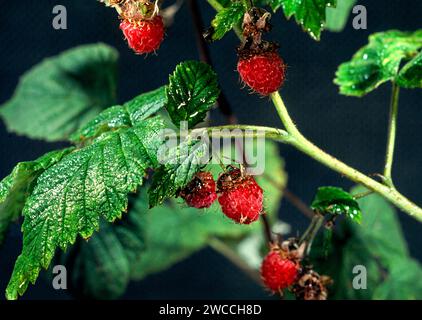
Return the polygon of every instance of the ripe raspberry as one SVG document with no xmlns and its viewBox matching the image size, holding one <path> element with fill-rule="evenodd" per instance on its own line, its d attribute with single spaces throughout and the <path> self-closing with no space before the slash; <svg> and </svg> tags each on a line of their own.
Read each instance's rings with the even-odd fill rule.
<svg viewBox="0 0 422 320">
<path fill-rule="evenodd" d="M 285 73 L 286 67 L 283 61 L 276 51 L 265 52 L 256 54 L 244 55 L 240 55 L 240 57 L 237 68 L 242 80 L 251 88 L 255 91 L 263 95 L 267 95 L 278 90 L 283 85 L 285 78 Z"/>
<path fill-rule="evenodd" d="M 261 276 L 265 286 L 269 288 L 273 292 L 280 292 L 284 289 L 292 285 L 296 280 L 299 272 L 297 264 L 291 260 L 283 257 L 278 251 L 271 251 L 264 259 L 261 268 Z"/>
<path fill-rule="evenodd" d="M 258 219 L 263 207 L 263 191 L 252 176 L 243 174 L 240 169 L 232 167 L 225 173 L 220 176 L 217 183 L 218 190 L 221 194 L 218 199 L 224 214 L 231 219 L 241 224 L 250 224 Z"/>
<path fill-rule="evenodd" d="M 198 209 L 210 207 L 217 197 L 216 190 L 216 185 L 212 175 L 208 172 L 198 172 L 191 181 L 179 194 L 186 202 L 190 207 L 198 208 Z"/>
<path fill-rule="evenodd" d="M 130 22 L 127 20 L 122 21 L 120 25 L 120 29 L 122 30 L 130 48 L 131 48 L 138 54 L 143 54 L 152 52 L 156 51 L 159 47 L 164 37 L 164 26 L 163 22 L 162 17 L 157 15 L 151 19 L 147 20 L 142 20 L 135 22 Z"/>
</svg>

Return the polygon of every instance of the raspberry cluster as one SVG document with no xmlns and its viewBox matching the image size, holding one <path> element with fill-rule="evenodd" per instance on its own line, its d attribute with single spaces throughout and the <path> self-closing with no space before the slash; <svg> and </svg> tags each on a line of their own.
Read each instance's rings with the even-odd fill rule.
<svg viewBox="0 0 422 320">
<path fill-rule="evenodd" d="M 190 207 L 201 208 L 208 208 L 217 198 L 223 213 L 229 218 L 240 224 L 250 224 L 258 219 L 263 210 L 263 189 L 258 185 L 253 176 L 247 174 L 242 170 L 233 166 L 228 166 L 225 172 L 220 175 L 216 184 L 210 172 L 199 172 L 185 188 L 179 192 L 179 196 L 181 196 Z"/>
</svg>

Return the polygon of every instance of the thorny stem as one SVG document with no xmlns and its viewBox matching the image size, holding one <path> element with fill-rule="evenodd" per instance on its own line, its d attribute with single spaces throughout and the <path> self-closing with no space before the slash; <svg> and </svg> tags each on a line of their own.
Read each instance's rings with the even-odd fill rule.
<svg viewBox="0 0 422 320">
<path fill-rule="evenodd" d="M 392 172 L 392 168 L 394 157 L 395 143 L 396 139 L 397 125 L 398 109 L 400 88 L 397 84 L 393 82 L 392 89 L 391 101 L 390 110 L 390 119 L 389 124 L 387 144 L 385 161 L 384 176 L 385 180 L 384 183 L 389 186 L 393 188 Z"/>
</svg>

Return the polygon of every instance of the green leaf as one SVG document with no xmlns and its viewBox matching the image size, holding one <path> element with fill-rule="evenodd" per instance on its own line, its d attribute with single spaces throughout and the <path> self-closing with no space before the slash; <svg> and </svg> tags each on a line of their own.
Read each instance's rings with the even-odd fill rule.
<svg viewBox="0 0 422 320">
<path fill-rule="evenodd" d="M 422 88 L 422 51 L 419 54 L 403 67 L 399 73 L 397 80 L 398 85 L 404 88 Z"/>
<path fill-rule="evenodd" d="M 393 265 L 387 277 L 375 290 L 373 294 L 373 298 L 379 300 L 418 300 L 422 299 L 422 283 L 420 280 L 422 277 L 422 269 L 419 263 L 413 260 L 406 259 L 403 263 L 399 263 Z"/>
<path fill-rule="evenodd" d="M 394 30 L 388 32 L 376 33 L 370 36 L 368 45 L 360 49 L 353 57 L 351 61 L 344 63 L 339 67 L 334 81 L 340 88 L 342 94 L 361 97 L 372 91 L 385 82 L 398 80 L 398 84 L 407 87 L 412 87 L 417 86 L 420 75 L 416 73 L 419 67 L 420 62 L 418 57 L 403 67 L 402 79 L 398 76 L 401 63 L 416 56 L 422 48 L 422 29 L 413 33 L 409 32 L 402 32 Z"/>
<path fill-rule="evenodd" d="M 358 0 L 337 0 L 337 7 L 328 7 L 326 10 L 326 24 L 325 26 L 327 30 L 334 32 L 338 32 L 343 31 L 345 27 L 352 9 L 357 1 Z"/>
<path fill-rule="evenodd" d="M 167 154 L 161 156 L 160 162 L 164 164 L 154 173 L 152 184 L 149 193 L 149 199 L 150 207 L 153 207 L 163 203 L 168 198 L 175 196 L 178 190 L 184 188 L 192 179 L 197 172 L 208 163 L 209 159 L 208 144 L 198 140 L 192 140 L 188 138 L 186 141 L 182 142 L 179 146 L 169 149 Z"/>
<path fill-rule="evenodd" d="M 322 214 L 339 215 L 343 214 L 347 216 L 351 219 L 359 223 L 361 222 L 362 218 L 362 213 L 360 209 L 357 201 L 351 195 L 340 188 L 334 187 L 319 187 L 311 206 L 312 209 Z"/>
<path fill-rule="evenodd" d="M 204 63 L 196 61 L 187 61 L 178 65 L 173 73 L 169 78 L 169 84 L 166 91 L 168 101 L 166 107 L 171 119 L 176 126 L 180 127 L 180 121 L 187 121 L 189 128 L 203 121 L 210 108 L 215 104 L 220 92 L 217 81 L 217 76 L 210 66 Z"/>
<path fill-rule="evenodd" d="M 147 213 L 141 216 L 141 223 L 144 225 L 146 250 L 142 253 L 138 263 L 134 265 L 132 277 L 135 280 L 140 280 L 150 274 L 162 271 L 168 268 L 206 246 L 210 239 L 214 237 L 232 238 L 233 239 L 243 236 L 248 230 L 252 230 L 253 227 L 238 225 L 224 216 L 216 203 L 210 209 L 200 210 L 192 208 L 186 208 L 185 205 L 178 203 L 173 199 L 169 200 L 165 205 L 148 210 L 148 203 L 145 195 L 141 195 L 136 203 L 134 210 Z"/>
<path fill-rule="evenodd" d="M 36 187 L 28 198 L 23 210 L 24 220 L 22 228 L 24 235 L 22 253 L 18 258 L 10 281 L 6 291 L 7 299 L 15 299 L 24 293 L 29 283 L 34 283 L 41 269 L 48 267 L 57 247 L 63 250 L 75 242 L 78 235 L 88 239 L 94 231 L 98 230 L 101 217 L 111 222 L 120 217 L 122 213 L 127 207 L 127 193 L 135 191 L 138 185 L 142 184 L 146 168 L 158 166 L 157 152 L 162 142 L 163 121 L 157 117 L 143 121 L 133 128 L 123 128 L 106 134 L 97 139 L 93 144 L 73 152 L 51 167 L 39 176 Z"/>
<path fill-rule="evenodd" d="M 218 12 L 214 19 L 212 20 L 211 24 L 214 29 L 213 38 L 215 40 L 219 40 L 236 25 L 239 25 L 242 21 L 244 15 L 246 11 L 244 4 L 241 2 L 231 2 L 229 6 Z"/>
<path fill-rule="evenodd" d="M 68 148 L 62 150 L 50 152 L 44 155 L 36 160 L 28 162 L 21 162 L 17 164 L 10 175 L 3 179 L 0 183 L 0 243 L 2 243 L 10 222 L 17 220 L 21 213 L 27 198 L 31 193 L 38 176 L 51 166 L 58 162 L 67 154 L 71 152 L 74 148 Z"/>
<path fill-rule="evenodd" d="M 146 119 L 164 107 L 166 101 L 165 88 L 164 86 L 153 91 L 139 95 L 139 96 L 121 106 L 114 106 L 107 109 L 102 112 L 92 120 L 69 137 L 72 141 L 76 142 L 97 137 L 105 132 L 118 129 L 124 127 L 131 127 Z"/>
<path fill-rule="evenodd" d="M 0 109 L 0 113 L 6 123 L 8 130 L 33 138 L 51 141 L 64 140 L 80 126 L 89 121 L 103 109 L 115 103 L 116 95 L 116 67 L 118 54 L 116 50 L 104 44 L 96 44 L 82 46 L 69 50 L 57 56 L 45 60 L 24 74 L 20 81 L 12 99 L 5 103 Z"/>
<path fill-rule="evenodd" d="M 104 299 L 115 299 L 121 296 L 125 291 L 129 283 L 132 271 L 132 267 L 137 264 L 142 257 L 142 252 L 145 246 L 144 230 L 141 217 L 147 213 L 139 210 L 131 210 L 122 220 L 112 224 L 103 221 L 101 224 L 101 232 L 94 234 L 87 242 L 80 238 L 77 243 L 68 253 L 64 254 L 59 260 L 61 264 L 65 264 L 71 277 L 73 291 L 85 298 Z"/>
<path fill-rule="evenodd" d="M 421 287 L 416 282 L 411 283 L 412 278 L 420 274 L 421 270 L 419 264 L 409 256 L 406 243 L 394 208 L 383 198 L 375 193 L 358 200 L 363 213 L 361 225 L 354 224 L 345 219 L 333 235 L 333 242 L 327 259 L 323 253 L 323 236 L 318 236 L 312 247 L 312 262 L 318 272 L 327 274 L 334 279 L 334 284 L 330 291 L 330 297 L 334 299 L 382 299 L 387 298 L 391 299 L 410 298 L 414 297 L 421 298 Z M 357 275 L 352 273 L 353 269 L 356 265 L 361 265 L 367 268 L 367 290 L 353 290 L 353 278 Z M 367 189 L 360 187 L 352 189 L 351 193 L 363 193 Z"/>
<path fill-rule="evenodd" d="M 316 40 L 320 39 L 321 32 L 326 21 L 326 8 L 332 7 L 336 7 L 336 0 L 269 0 L 269 3 L 273 10 L 275 11 L 282 7 L 287 18 L 289 19 L 293 16 L 295 16 L 296 22 L 301 25 L 304 30 L 310 34 L 310 36 Z"/>
<path fill-rule="evenodd" d="M 256 223 L 248 226 L 235 224 L 222 213 L 218 203 L 214 203 L 211 208 L 199 210 L 187 207 L 183 202 L 172 199 L 162 206 L 154 208 L 146 214 L 142 216 L 146 233 L 146 251 L 142 254 L 138 264 L 134 268 L 133 278 L 139 280 L 152 273 L 163 271 L 197 251 L 206 246 L 211 238 L 217 238 L 232 242 L 242 239 L 251 234 L 262 235 L 262 224 Z M 287 176 L 284 170 L 284 161 L 280 158 L 277 144 L 266 140 L 265 149 L 265 174 L 256 178 L 258 182 L 264 190 L 264 206 L 269 217 L 272 221 L 276 221 L 282 193 L 282 188 L 286 185 Z M 209 164 L 205 170 L 211 170 L 215 179 L 221 170 L 218 164 Z M 146 208 L 146 200 L 141 196 L 134 209 L 144 212 Z M 245 147 L 246 154 L 255 154 L 255 144 L 247 143 Z"/>
</svg>

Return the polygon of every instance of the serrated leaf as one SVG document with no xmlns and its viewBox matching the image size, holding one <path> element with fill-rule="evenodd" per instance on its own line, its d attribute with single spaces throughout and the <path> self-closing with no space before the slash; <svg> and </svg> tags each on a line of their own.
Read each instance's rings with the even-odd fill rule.
<svg viewBox="0 0 422 320">
<path fill-rule="evenodd" d="M 187 207 L 182 201 L 170 200 L 162 206 L 155 208 L 141 217 L 145 227 L 146 237 L 146 251 L 142 254 L 138 264 L 134 268 L 133 278 L 139 280 L 150 274 L 164 270 L 206 246 L 211 238 L 218 238 L 224 241 L 234 241 L 245 237 L 251 234 L 262 234 L 262 224 L 256 223 L 248 226 L 235 224 L 222 213 L 219 204 L 215 203 L 208 209 L 199 210 Z M 277 220 L 278 210 L 282 194 L 282 188 L 285 184 L 287 178 L 284 168 L 284 162 L 279 156 L 277 144 L 266 140 L 265 151 L 265 175 L 255 177 L 264 190 L 264 205 L 269 218 L 273 221 Z M 221 168 L 215 164 L 210 164 L 203 170 L 211 170 L 216 180 Z M 141 196 L 134 209 L 142 211 L 146 209 L 146 200 Z M 244 151 L 248 154 L 252 152 L 256 155 L 253 145 L 247 144 Z"/>
<path fill-rule="evenodd" d="M 397 84 L 404 88 L 422 88 L 422 51 L 419 54 L 403 67 L 399 73 L 397 80 Z"/>
<path fill-rule="evenodd" d="M 115 299 L 121 296 L 125 291 L 129 283 L 133 266 L 137 264 L 141 256 L 145 246 L 144 232 L 141 217 L 147 213 L 139 210 L 131 210 L 122 220 L 114 224 L 110 224 L 106 222 L 101 223 L 101 232 L 94 234 L 87 242 L 80 238 L 76 245 L 67 253 L 62 255 L 59 260 L 61 264 L 65 264 L 71 276 L 72 290 L 77 296 L 81 296 L 85 298 L 106 299 Z"/>
<path fill-rule="evenodd" d="M 316 40 L 320 39 L 321 32 L 326 21 L 326 8 L 332 7 L 336 7 L 336 0 L 269 0 L 270 5 L 274 11 L 282 7 L 287 18 L 289 19 L 294 16 L 297 23 L 301 25 L 304 30 L 313 38 Z"/>
<path fill-rule="evenodd" d="M 336 7 L 328 7 L 326 10 L 326 21 L 325 28 L 330 31 L 334 32 L 338 32 L 342 31 L 345 27 L 349 17 L 352 9 L 357 1 L 358 0 L 337 0 L 337 4 Z"/>
<path fill-rule="evenodd" d="M 318 236 L 312 247 L 312 262 L 318 272 L 327 274 L 335 280 L 329 296 L 333 299 L 375 299 L 384 298 L 395 299 L 416 297 L 421 298 L 420 286 L 408 281 L 416 274 L 420 274 L 420 266 L 409 255 L 406 243 L 394 208 L 381 195 L 372 194 L 358 200 L 363 213 L 361 225 L 354 224 L 345 219 L 333 235 L 333 242 L 327 258 L 323 253 L 323 236 Z M 352 272 L 354 267 L 359 265 L 364 266 L 367 272 L 367 290 L 357 290 L 353 288 L 353 280 L 356 275 Z M 367 189 L 360 187 L 352 189 L 351 193 L 363 193 Z M 398 276 L 399 269 L 404 273 L 410 272 L 405 276 Z"/>
<path fill-rule="evenodd" d="M 215 17 L 212 21 L 211 24 L 214 29 L 214 32 L 212 36 L 213 40 L 219 40 L 236 25 L 240 24 L 246 11 L 243 2 L 231 2 L 229 6 L 226 7 L 222 10 L 217 13 Z"/>
<path fill-rule="evenodd" d="M 159 161 L 164 164 L 159 169 L 155 171 L 149 192 L 149 201 L 150 207 L 153 207 L 163 203 L 167 198 L 171 198 L 177 194 L 178 190 L 184 188 L 192 179 L 197 172 L 208 163 L 209 159 L 208 144 L 198 140 L 192 140 L 189 138 L 177 146 L 168 150 L 168 154 L 161 155 L 162 159 Z"/>
<path fill-rule="evenodd" d="M 27 162 L 21 162 L 17 164 L 10 175 L 3 179 L 0 183 L 0 244 L 2 243 L 10 222 L 17 220 L 21 213 L 27 198 L 31 193 L 38 176 L 51 166 L 58 162 L 67 154 L 71 152 L 74 148 L 69 148 L 61 150 L 49 152 L 36 160 Z"/>
<path fill-rule="evenodd" d="M 101 110 L 114 104 L 116 96 L 116 67 L 118 56 L 117 50 L 104 44 L 82 46 L 66 51 L 59 55 L 45 60 L 27 72 L 21 79 L 12 99 L 7 102 L 0 108 L 0 112 L 9 130 L 33 138 L 51 141 L 64 140 L 79 127 L 95 117 Z"/>
<path fill-rule="evenodd" d="M 142 184 L 146 168 L 158 166 L 157 151 L 161 144 L 163 123 L 160 117 L 146 120 L 131 128 L 123 128 L 103 135 L 92 144 L 76 151 L 66 156 L 58 163 L 52 166 L 39 176 L 36 187 L 28 198 L 23 210 L 24 220 L 22 228 L 24 235 L 22 253 L 18 258 L 10 281 L 6 291 L 7 299 L 15 299 L 24 293 L 29 283 L 35 282 L 41 269 L 48 267 L 57 247 L 63 250 L 75 242 L 78 235 L 88 239 L 94 231 L 98 230 L 101 217 L 110 222 L 121 217 L 122 211 L 126 210 L 127 204 L 127 193 L 135 191 L 138 185 Z"/>
<path fill-rule="evenodd" d="M 216 102 L 220 92 L 217 81 L 217 76 L 210 66 L 204 63 L 196 61 L 187 61 L 178 65 L 173 73 L 169 78 L 169 84 L 166 89 L 167 100 L 166 108 L 173 122 L 176 126 L 180 127 L 180 122 L 186 121 L 190 128 L 203 121 L 207 113 Z"/>
<path fill-rule="evenodd" d="M 338 68 L 334 82 L 340 87 L 340 93 L 347 95 L 356 96 L 360 97 L 372 91 L 382 84 L 388 81 L 397 81 L 401 62 L 408 60 L 417 55 L 422 48 L 422 29 L 413 33 L 409 32 L 402 32 L 393 30 L 388 32 L 376 33 L 370 36 L 368 45 L 360 49 L 353 57 L 351 61 L 342 64 Z M 408 62 L 413 65 L 416 69 L 414 69 L 410 66 L 404 66 L 403 70 L 412 70 L 408 77 L 417 70 L 417 65 L 413 62 Z M 399 85 L 412 86 L 413 81 L 410 83 L 399 81 Z M 419 76 L 416 75 L 416 82 Z"/>
<path fill-rule="evenodd" d="M 164 107 L 166 101 L 165 88 L 164 86 L 153 91 L 142 94 L 121 106 L 114 106 L 107 109 L 102 112 L 92 120 L 73 134 L 71 135 L 70 140 L 76 142 L 94 138 L 105 132 L 118 129 L 124 127 L 131 127 L 144 120 L 156 113 L 162 108 Z"/>
<path fill-rule="evenodd" d="M 353 197 L 352 195 L 345 191 L 340 188 L 334 187 L 319 187 L 314 199 L 310 207 L 321 214 L 340 215 L 344 214 L 356 222 L 360 223 L 362 219 L 362 213 L 358 203 Z"/>
</svg>

